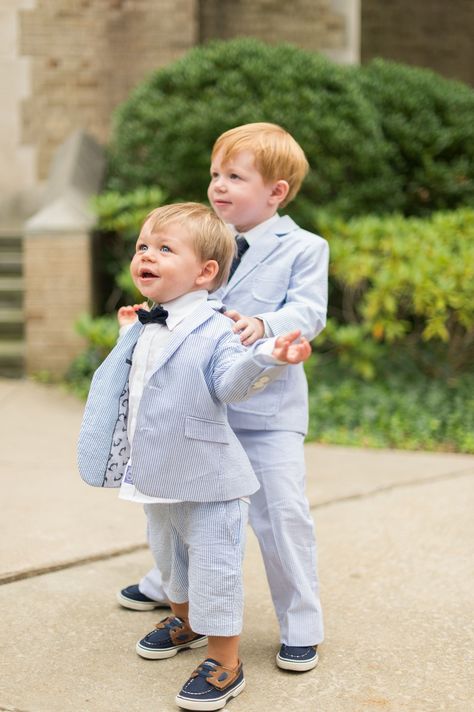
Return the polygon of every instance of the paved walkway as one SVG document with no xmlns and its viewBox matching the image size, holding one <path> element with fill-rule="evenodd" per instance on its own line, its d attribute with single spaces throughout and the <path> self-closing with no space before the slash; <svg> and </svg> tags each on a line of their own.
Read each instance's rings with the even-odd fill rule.
<svg viewBox="0 0 474 712">
<path fill-rule="evenodd" d="M 248 689 L 228 706 L 232 712 L 372 712 L 468 712 L 473 705 L 472 666 L 474 614 L 473 610 L 474 456 L 365 450 L 307 445 L 308 491 L 318 530 L 326 641 L 320 649 L 320 665 L 314 671 L 299 675 L 279 671 L 274 664 L 278 635 L 256 540 L 250 535 L 246 563 L 246 621 L 242 649 Z M 202 655 L 202 651 L 185 652 L 167 661 L 145 661 L 134 653 L 134 643 L 157 622 L 157 612 L 138 613 L 122 609 L 114 601 L 115 590 L 137 580 L 152 562 L 145 545 L 143 514 L 139 508 L 118 500 L 115 491 L 91 489 L 82 483 L 75 469 L 75 446 L 83 405 L 60 390 L 24 381 L 0 381 L 2 532 L 0 543 L 0 711 L 29 712 L 174 712 L 174 695 Z"/>
</svg>

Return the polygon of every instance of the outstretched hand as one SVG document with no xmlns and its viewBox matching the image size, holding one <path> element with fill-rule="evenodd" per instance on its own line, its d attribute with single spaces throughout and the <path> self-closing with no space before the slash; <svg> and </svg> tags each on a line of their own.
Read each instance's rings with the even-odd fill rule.
<svg viewBox="0 0 474 712">
<path fill-rule="evenodd" d="M 146 301 L 141 304 L 137 304 L 120 307 L 117 313 L 117 317 L 120 328 L 121 327 L 130 325 L 134 323 L 138 320 L 136 313 L 138 309 L 143 309 L 150 310 Z"/>
<path fill-rule="evenodd" d="M 307 360 L 311 353 L 311 347 L 309 343 L 301 334 L 301 330 L 296 330 L 287 334 L 277 337 L 272 354 L 273 357 L 289 364 L 296 364 Z"/>
</svg>

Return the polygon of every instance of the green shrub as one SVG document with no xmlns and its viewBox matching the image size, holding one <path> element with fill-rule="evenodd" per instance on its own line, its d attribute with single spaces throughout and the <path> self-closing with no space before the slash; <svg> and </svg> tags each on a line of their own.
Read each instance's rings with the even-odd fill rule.
<svg viewBox="0 0 474 712">
<path fill-rule="evenodd" d="M 97 261 L 99 265 L 101 288 L 101 310 L 109 311 L 116 308 L 120 303 L 141 301 L 141 296 L 135 287 L 130 276 L 129 266 L 135 247 L 135 243 L 142 223 L 150 211 L 164 203 L 165 195 L 159 187 L 139 187 L 134 190 L 123 194 L 116 191 L 106 191 L 93 199 L 92 207 L 98 219 L 97 229 L 99 233 Z"/>
<path fill-rule="evenodd" d="M 474 356 L 474 211 L 465 208 L 457 211 L 435 213 L 428 219 L 397 216 L 355 218 L 347 223 L 337 220 L 327 221 L 324 232 L 330 243 L 333 290 L 330 305 L 331 318 L 321 348 L 337 354 L 341 363 L 367 377 L 373 377 L 378 363 L 395 360 L 413 362 L 426 373 L 433 376 L 452 377 L 472 367 Z"/>
<path fill-rule="evenodd" d="M 401 182 L 403 202 L 398 208 L 407 215 L 425 215 L 431 211 L 451 209 L 461 205 L 474 205 L 474 93 L 471 88 L 461 83 L 445 79 L 431 71 L 377 59 L 357 71 L 362 90 L 370 104 L 378 110 L 380 123 L 385 139 L 390 143 L 392 167 Z"/>
<path fill-rule="evenodd" d="M 192 50 L 180 60 L 156 72 L 134 90 L 129 98 L 117 111 L 109 150 L 110 160 L 109 188 L 123 192 L 141 185 L 161 185 L 171 199 L 204 200 L 209 179 L 209 161 L 212 144 L 223 131 L 240 124 L 259 121 L 276 122 L 289 130 L 305 150 L 312 168 L 292 212 L 304 223 L 308 218 L 308 207 L 321 204 L 343 214 L 397 209 L 400 199 L 393 185 L 398 181 L 390 167 L 390 150 L 382 135 L 377 112 L 363 95 L 355 72 L 314 54 L 289 45 L 270 46 L 252 39 L 238 39 L 227 42 L 216 42 Z"/>
<path fill-rule="evenodd" d="M 154 186 L 150 187 L 138 186 L 134 190 L 124 193 L 120 193 L 116 191 L 107 191 L 94 198 L 92 206 L 98 218 L 98 226 L 100 230 L 120 233 L 122 239 L 129 240 L 132 244 L 135 242 L 140 225 L 151 210 L 165 203 L 165 195 L 160 187 Z"/>
<path fill-rule="evenodd" d="M 253 39 L 243 38 L 194 48 L 181 59 L 157 71 L 135 89 L 126 102 L 117 109 L 109 152 L 110 161 L 108 187 L 122 193 L 140 186 L 162 186 L 171 201 L 185 199 L 204 200 L 209 179 L 209 157 L 214 140 L 226 129 L 248 122 L 265 121 L 279 123 L 293 134 L 306 152 L 312 168 L 298 197 L 288 210 L 302 225 L 309 226 L 311 209 L 317 205 L 347 218 L 368 213 L 425 214 L 429 211 L 474 204 L 474 121 L 474 93 L 466 85 L 445 79 L 429 71 L 378 60 L 363 68 L 343 67 L 313 53 L 288 45 L 270 46 Z"/>
<path fill-rule="evenodd" d="M 87 396 L 92 376 L 95 371 L 115 345 L 118 335 L 118 324 L 115 316 L 104 316 L 93 318 L 88 315 L 83 315 L 76 324 L 77 331 L 87 342 L 86 350 L 74 359 L 66 375 L 65 380 L 71 390 L 82 398 Z"/>
<path fill-rule="evenodd" d="M 474 378 L 472 374 L 462 376 L 452 384 L 442 380 L 434 380 L 419 373 L 410 377 L 404 372 L 391 371 L 371 383 L 353 376 L 336 364 L 321 364 L 317 356 L 313 355 L 307 365 L 310 387 L 310 425 L 308 439 L 324 443 L 349 446 L 396 448 L 413 450 L 417 449 L 474 453 Z"/>
</svg>

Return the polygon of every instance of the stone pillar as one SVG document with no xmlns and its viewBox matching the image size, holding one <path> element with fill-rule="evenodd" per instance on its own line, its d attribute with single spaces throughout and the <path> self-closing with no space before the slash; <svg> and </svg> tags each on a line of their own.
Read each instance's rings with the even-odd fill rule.
<svg viewBox="0 0 474 712">
<path fill-rule="evenodd" d="M 344 17 L 344 25 L 345 27 L 344 40 L 341 46 L 337 48 L 328 50 L 324 53 L 335 61 L 344 64 L 360 64 L 360 56 L 361 52 L 360 48 L 361 42 L 360 36 L 361 32 L 361 0 L 331 0 L 331 9 Z"/>
<path fill-rule="evenodd" d="M 92 312 L 94 299 L 93 288 L 92 238 L 95 219 L 89 208 L 90 197 L 100 189 L 105 162 L 102 150 L 94 140 L 82 132 L 76 132 L 59 149 L 54 159 L 47 186 L 45 203 L 42 209 L 27 222 L 24 229 L 24 299 L 26 370 L 27 374 L 46 372 L 58 379 L 62 377 L 73 359 L 84 347 L 83 341 L 74 328 L 79 315 Z"/>
</svg>

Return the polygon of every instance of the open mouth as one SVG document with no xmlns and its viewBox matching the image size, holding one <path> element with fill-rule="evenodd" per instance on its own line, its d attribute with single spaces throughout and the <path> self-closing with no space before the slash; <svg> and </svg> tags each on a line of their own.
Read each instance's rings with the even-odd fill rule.
<svg viewBox="0 0 474 712">
<path fill-rule="evenodd" d="M 157 275 L 146 269 L 142 269 L 139 273 L 139 277 L 142 279 L 148 279 L 157 278 Z"/>
</svg>

